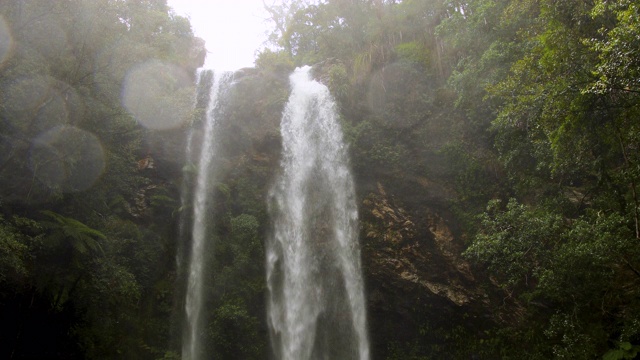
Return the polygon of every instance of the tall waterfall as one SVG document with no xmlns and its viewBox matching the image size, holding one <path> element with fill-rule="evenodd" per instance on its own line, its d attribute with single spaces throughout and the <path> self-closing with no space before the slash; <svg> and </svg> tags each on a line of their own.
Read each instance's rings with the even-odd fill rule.
<svg viewBox="0 0 640 360">
<path fill-rule="evenodd" d="M 292 91 L 281 121 L 282 148 L 281 175 L 271 191 L 269 209 L 274 222 L 273 234 L 267 247 L 266 259 L 267 283 L 269 292 L 268 319 L 273 350 L 276 358 L 285 360 L 356 359 L 369 360 L 369 347 L 366 328 L 365 301 L 358 240 L 358 215 L 352 176 L 349 169 L 347 151 L 337 117 L 336 106 L 327 87 L 311 79 L 309 66 L 297 69 L 290 77 Z"/>
<path fill-rule="evenodd" d="M 201 71 L 198 90 L 203 91 L 202 87 L 210 84 L 208 91 L 208 101 L 204 125 L 202 129 L 202 141 L 198 158 L 194 160 L 193 132 L 189 135 L 187 152 L 187 156 L 197 162 L 197 173 L 195 181 L 195 190 L 193 194 L 193 215 L 192 236 L 185 305 L 186 323 L 183 334 L 182 358 L 186 360 L 196 360 L 202 358 L 201 340 L 202 324 L 201 324 L 203 301 L 203 286 L 205 262 L 205 253 L 209 248 L 207 242 L 208 238 L 207 225 L 212 205 L 211 186 L 213 182 L 215 153 L 215 125 L 221 112 L 220 98 L 232 81 L 232 73 L 224 72 L 220 73 L 216 72 L 212 75 L 210 71 Z"/>
</svg>

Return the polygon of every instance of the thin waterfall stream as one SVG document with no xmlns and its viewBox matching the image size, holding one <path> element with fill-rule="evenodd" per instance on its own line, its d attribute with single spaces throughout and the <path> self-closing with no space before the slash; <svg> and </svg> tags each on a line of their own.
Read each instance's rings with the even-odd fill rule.
<svg viewBox="0 0 640 360">
<path fill-rule="evenodd" d="M 204 298 L 203 289 L 205 262 L 205 252 L 211 249 L 208 239 L 210 238 L 207 226 L 213 203 L 211 191 L 214 180 L 216 147 L 215 142 L 215 126 L 221 111 L 220 99 L 232 82 L 233 74 L 229 72 L 214 72 L 211 80 L 211 71 L 201 71 L 200 76 L 199 87 L 210 83 L 209 96 L 204 124 L 202 130 L 202 142 L 197 160 L 197 172 L 193 197 L 193 207 L 190 256 L 185 302 L 186 323 L 183 333 L 182 358 L 186 360 L 197 360 L 203 357 L 201 345 L 202 320 L 202 310 Z M 193 160 L 193 132 L 197 130 L 192 129 L 188 139 L 187 156 Z"/>
<path fill-rule="evenodd" d="M 366 325 L 365 301 L 358 240 L 358 215 L 353 180 L 348 164 L 348 155 L 339 123 L 335 104 L 327 87 L 312 79 L 309 66 L 296 69 L 290 77 L 292 92 L 284 111 L 281 123 L 282 146 L 281 173 L 270 193 L 269 209 L 273 222 L 273 233 L 266 247 L 267 286 L 269 291 L 268 316 L 272 346 L 275 358 L 284 360 L 329 359 L 369 359 L 369 346 Z"/>
</svg>

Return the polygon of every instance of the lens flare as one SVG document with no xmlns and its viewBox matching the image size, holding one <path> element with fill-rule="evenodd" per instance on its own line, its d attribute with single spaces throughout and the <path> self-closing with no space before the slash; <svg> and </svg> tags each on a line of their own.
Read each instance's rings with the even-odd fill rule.
<svg viewBox="0 0 640 360">
<path fill-rule="evenodd" d="M 38 110 L 32 120 L 30 129 L 34 135 L 35 134 L 51 129 L 57 126 L 67 124 L 68 120 L 68 111 L 63 97 L 56 91 L 51 91 L 47 99 L 38 108 Z"/>
<path fill-rule="evenodd" d="M 100 90 L 106 97 L 113 93 L 118 93 L 120 89 L 119 87 L 125 78 L 126 74 L 133 65 L 132 60 L 137 56 L 143 56 L 142 54 L 138 54 L 141 50 L 137 48 L 135 43 L 125 38 L 122 38 L 109 43 L 103 46 L 99 51 L 95 59 L 95 69 L 102 69 L 93 74 L 94 80 Z"/>
<path fill-rule="evenodd" d="M 79 124 L 84 118 L 86 107 L 84 101 L 74 88 L 65 83 L 46 76 L 21 77 L 0 88 L 0 101 L 4 106 L 6 113 L 6 124 L 10 125 L 12 129 L 35 135 L 59 125 L 72 124 Z"/>
<path fill-rule="evenodd" d="M 35 177 L 41 182 L 52 189 L 64 192 L 74 192 L 86 190 L 91 187 L 104 171 L 105 165 L 103 148 L 96 136 L 89 132 L 72 126 L 63 125 L 55 127 L 37 137 L 32 143 L 29 159 L 29 165 Z"/>
<path fill-rule="evenodd" d="M 122 92 L 122 104 L 135 118 L 140 124 L 148 128 L 158 130 L 164 130 L 180 126 L 186 118 L 189 107 L 180 104 L 183 90 L 191 84 L 188 74 L 179 67 L 156 61 L 152 61 L 135 67 L 126 76 Z"/>
<path fill-rule="evenodd" d="M 50 79 L 45 76 L 33 76 L 31 77 L 21 77 L 5 84 L 0 89 L 0 100 L 4 108 L 6 115 L 6 124 L 15 130 L 22 132 L 28 132 L 35 117 L 39 109 L 42 109 L 51 94 Z"/>
</svg>

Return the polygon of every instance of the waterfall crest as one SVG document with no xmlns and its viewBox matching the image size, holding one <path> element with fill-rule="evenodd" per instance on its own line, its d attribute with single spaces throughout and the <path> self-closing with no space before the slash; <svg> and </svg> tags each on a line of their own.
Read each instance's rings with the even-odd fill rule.
<svg viewBox="0 0 640 360">
<path fill-rule="evenodd" d="M 269 292 L 268 319 L 275 358 L 286 360 L 327 359 L 369 359 L 369 347 L 366 328 L 364 288 L 361 272 L 358 238 L 358 215 L 353 180 L 348 164 L 348 157 L 337 115 L 336 106 L 327 87 L 311 78 L 309 67 L 298 68 L 290 77 L 292 91 L 281 120 L 282 150 L 281 173 L 270 193 L 269 211 L 273 220 L 273 232 L 266 249 L 267 284 Z"/>
<path fill-rule="evenodd" d="M 199 130 L 192 129 L 188 139 L 187 157 L 197 164 L 197 174 L 195 178 L 195 188 L 192 201 L 193 205 L 190 258 L 188 266 L 185 306 L 186 319 L 183 333 L 182 358 L 186 360 L 197 360 L 202 358 L 201 339 L 202 326 L 201 322 L 204 297 L 203 288 L 205 261 L 205 252 L 209 250 L 207 225 L 212 207 L 212 198 L 211 189 L 214 181 L 215 169 L 214 162 L 216 153 L 215 140 L 215 125 L 220 116 L 222 104 L 219 100 L 232 83 L 233 74 L 229 72 L 220 72 L 202 71 L 200 73 L 198 98 L 203 92 L 208 91 L 208 99 L 203 127 Z M 194 152 L 194 131 L 202 131 L 202 138 L 199 155 L 196 159 Z M 202 88 L 210 84 L 209 90 Z"/>
</svg>

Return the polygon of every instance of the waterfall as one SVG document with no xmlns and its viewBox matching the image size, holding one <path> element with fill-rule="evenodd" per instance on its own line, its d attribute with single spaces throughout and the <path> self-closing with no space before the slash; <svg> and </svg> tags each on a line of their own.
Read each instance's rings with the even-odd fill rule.
<svg viewBox="0 0 640 360">
<path fill-rule="evenodd" d="M 327 87 L 311 79 L 309 66 L 297 69 L 290 77 L 292 91 L 281 120 L 282 149 L 281 173 L 270 193 L 269 211 L 273 219 L 273 233 L 267 245 L 266 258 L 267 283 L 269 292 L 268 319 L 275 358 L 286 360 L 355 359 L 369 360 L 369 348 L 366 327 L 364 288 L 361 272 L 358 238 L 358 217 L 353 180 L 349 169 L 347 151 L 338 121 L 336 107 Z"/>
<path fill-rule="evenodd" d="M 209 250 L 207 226 L 212 205 L 211 186 L 213 182 L 215 153 L 215 125 L 221 113 L 220 98 L 228 88 L 232 80 L 232 73 L 225 72 L 213 74 L 213 80 L 211 71 L 201 71 L 200 76 L 198 97 L 208 93 L 208 100 L 202 132 L 202 139 L 199 156 L 197 160 L 197 174 L 195 180 L 195 189 L 193 195 L 193 225 L 191 231 L 192 236 L 185 302 L 186 322 L 183 334 L 182 358 L 186 360 L 196 360 L 202 357 L 201 340 L 202 325 L 203 287 L 205 263 L 205 251 Z M 194 130 L 192 129 L 188 139 L 187 157 L 193 158 L 193 152 Z M 207 84 L 211 84 L 209 89 L 203 89 Z"/>
</svg>

